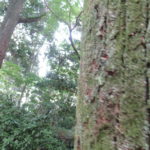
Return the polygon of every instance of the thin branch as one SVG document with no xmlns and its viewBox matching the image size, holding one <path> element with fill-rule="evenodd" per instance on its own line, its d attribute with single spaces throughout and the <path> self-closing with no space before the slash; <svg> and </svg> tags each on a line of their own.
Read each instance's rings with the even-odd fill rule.
<svg viewBox="0 0 150 150">
<path fill-rule="evenodd" d="M 69 35 L 70 33 L 69 39 L 72 47 L 76 54 L 77 54 L 78 58 L 79 59 L 80 59 L 80 55 L 73 41 L 72 35 L 72 31 L 78 26 L 80 17 L 82 15 L 83 11 L 82 10 L 76 18 L 76 21 L 73 27 L 71 29 L 71 26 L 68 26 L 69 30 Z"/>
<path fill-rule="evenodd" d="M 46 13 L 43 14 L 39 16 L 28 18 L 19 18 L 18 23 L 31 23 L 39 21 L 40 19 L 46 15 Z"/>
<path fill-rule="evenodd" d="M 72 29 L 70 30 L 74 30 L 79 24 L 79 21 L 81 16 L 83 12 L 82 10 L 76 18 L 75 24 L 74 25 Z"/>
<path fill-rule="evenodd" d="M 73 41 L 72 35 L 72 31 L 70 27 L 69 29 L 69 35 L 70 33 L 69 39 L 72 47 L 76 54 L 78 58 L 79 60 L 80 58 L 80 54 L 79 54 L 77 49 Z"/>
<path fill-rule="evenodd" d="M 27 84 L 25 84 L 22 89 L 21 92 L 20 99 L 19 97 L 18 103 L 18 107 L 21 107 L 22 100 L 26 90 Z"/>
</svg>

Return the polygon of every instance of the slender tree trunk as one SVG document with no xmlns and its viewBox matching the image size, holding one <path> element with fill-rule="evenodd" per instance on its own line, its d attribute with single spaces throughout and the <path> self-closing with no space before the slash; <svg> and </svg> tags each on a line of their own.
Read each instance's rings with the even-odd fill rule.
<svg viewBox="0 0 150 150">
<path fill-rule="evenodd" d="M 27 84 L 23 85 L 23 86 L 21 90 L 21 94 L 19 98 L 17 106 L 18 104 L 18 107 L 21 107 L 22 101 L 23 98 L 26 91 Z"/>
<path fill-rule="evenodd" d="M 20 13 L 22 11 L 24 2 L 26 1 L 24 0 L 9 0 L 9 4 L 7 12 L 5 18 L 4 16 L 4 20 L 0 28 L 0 67 L 1 67 L 3 60 L 5 56 L 5 54 L 9 44 L 9 41 L 14 30 L 18 22 Z"/>
<path fill-rule="evenodd" d="M 150 126 L 150 110 L 148 105 L 149 103 L 149 81 L 150 59 L 150 29 L 149 20 L 150 0 L 86 0 L 84 4 L 83 31 L 81 47 L 81 61 L 80 65 L 79 90 L 76 117 L 77 115 L 77 120 L 75 140 L 75 150 L 150 150 L 150 137 L 148 123 Z"/>
</svg>

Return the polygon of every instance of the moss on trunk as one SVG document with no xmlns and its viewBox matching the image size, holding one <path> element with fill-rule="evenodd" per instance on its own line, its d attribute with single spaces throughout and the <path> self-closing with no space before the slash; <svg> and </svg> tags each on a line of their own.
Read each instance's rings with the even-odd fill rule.
<svg viewBox="0 0 150 150">
<path fill-rule="evenodd" d="M 147 106 L 149 98 L 145 94 L 149 95 L 149 83 L 147 86 L 147 81 L 149 80 L 147 63 L 149 59 L 149 48 L 147 43 L 149 35 L 149 13 L 148 15 L 149 4 L 148 0 L 134 0 L 130 1 L 124 0 L 86 0 L 84 6 L 83 29 L 81 48 L 81 56 L 78 99 L 77 108 L 77 123 L 75 139 L 75 150 L 148 150 L 148 145 Z"/>
</svg>

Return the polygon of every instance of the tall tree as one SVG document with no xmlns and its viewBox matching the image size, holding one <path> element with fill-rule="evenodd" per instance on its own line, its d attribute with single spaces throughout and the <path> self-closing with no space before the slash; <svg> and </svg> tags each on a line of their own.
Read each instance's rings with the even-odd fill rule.
<svg viewBox="0 0 150 150">
<path fill-rule="evenodd" d="M 5 56 L 5 54 L 9 44 L 9 41 L 14 30 L 18 22 L 20 13 L 22 11 L 24 2 L 26 1 L 24 0 L 11 0 L 10 2 L 9 0 L 9 5 L 7 9 L 8 9 L 6 15 L 2 24 L 0 28 L 0 67 L 2 64 L 3 60 Z"/>
<path fill-rule="evenodd" d="M 6 51 L 9 45 L 9 42 L 14 31 L 17 24 L 22 23 L 30 23 L 39 21 L 44 15 L 45 17 L 45 12 L 43 12 L 37 16 L 31 17 L 25 17 L 20 13 L 24 10 L 23 6 L 26 1 L 27 0 L 10 0 L 7 8 L 6 8 L 7 10 L 2 23 L 1 22 L 0 31 L 0 68 L 3 62 L 4 57 L 5 58 Z"/>
<path fill-rule="evenodd" d="M 150 150 L 150 136 L 149 132 L 150 118 L 150 109 L 148 105 L 149 101 L 149 73 L 150 63 L 149 61 L 150 57 L 149 53 L 150 53 L 149 43 L 150 31 L 149 21 L 150 17 L 149 13 L 150 5 L 150 0 L 134 0 L 130 1 L 124 0 L 86 0 L 84 4 L 83 31 L 81 47 L 81 56 L 78 99 L 77 108 L 77 123 L 75 139 L 75 150 Z"/>
</svg>

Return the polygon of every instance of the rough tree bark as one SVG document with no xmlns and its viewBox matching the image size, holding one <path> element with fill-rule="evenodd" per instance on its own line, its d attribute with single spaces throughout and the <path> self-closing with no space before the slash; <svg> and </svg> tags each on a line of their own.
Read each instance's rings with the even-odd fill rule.
<svg viewBox="0 0 150 150">
<path fill-rule="evenodd" d="M 150 123 L 149 92 L 149 86 L 150 54 L 150 17 L 149 13 L 150 7 L 150 0 L 85 0 L 84 6 L 83 29 L 81 48 L 81 55 L 78 99 L 76 117 L 77 115 L 77 120 L 75 140 L 75 150 L 150 150 L 150 140 L 149 127 Z"/>
<path fill-rule="evenodd" d="M 22 11 L 24 2 L 26 1 L 24 0 L 9 0 L 9 5 L 7 9 L 7 12 L 4 18 L 4 20 L 0 28 L 0 67 L 1 67 L 3 60 L 5 56 L 6 51 L 8 47 L 11 36 L 18 22 L 20 13 Z"/>
</svg>

